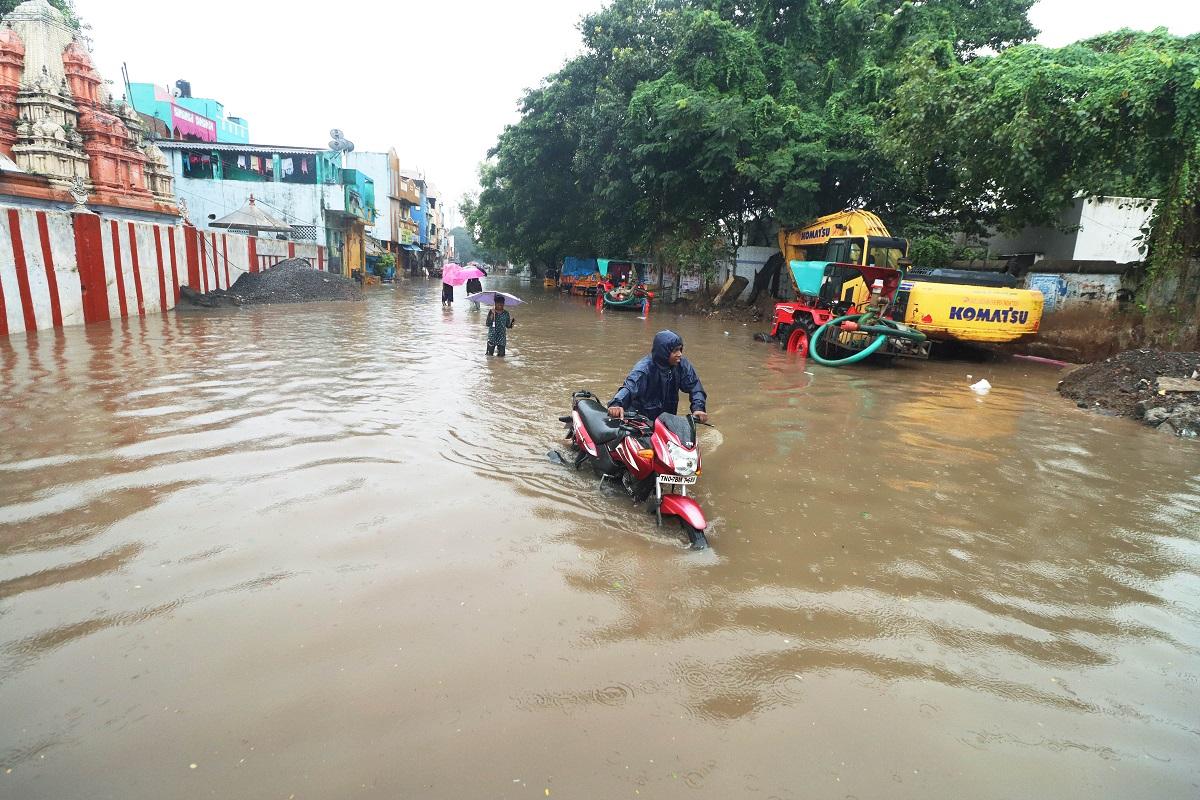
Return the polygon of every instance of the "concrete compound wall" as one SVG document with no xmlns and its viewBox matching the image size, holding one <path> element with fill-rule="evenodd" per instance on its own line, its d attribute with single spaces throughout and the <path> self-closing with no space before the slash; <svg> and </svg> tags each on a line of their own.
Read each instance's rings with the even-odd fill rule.
<svg viewBox="0 0 1200 800">
<path fill-rule="evenodd" d="M 1122 276 L 1114 274 L 1071 274 L 1031 273 L 1026 278 L 1024 287 L 1041 291 L 1045 298 L 1044 313 L 1048 314 L 1079 306 L 1099 306 L 1113 309 L 1123 300 L 1133 296 L 1133 287 L 1126 286 Z"/>
<path fill-rule="evenodd" d="M 243 273 L 261 271 L 288 257 L 305 257 L 321 270 L 326 268 L 324 247 L 314 243 L 260 239 L 234 234 L 200 231 L 190 226 L 154 224 L 85 213 L 71 213 L 0 206 L 0 336 L 135 316 L 142 317 L 174 309 L 182 285 L 204 292 L 229 288 Z"/>
<path fill-rule="evenodd" d="M 736 260 L 733 264 L 725 264 L 718 274 L 718 286 L 723 285 L 728 278 L 738 276 L 747 278 L 748 283 L 738 299 L 745 300 L 749 297 L 753 287 L 753 283 L 756 273 L 763 268 L 770 257 L 780 250 L 776 247 L 743 246 L 737 249 Z"/>
</svg>

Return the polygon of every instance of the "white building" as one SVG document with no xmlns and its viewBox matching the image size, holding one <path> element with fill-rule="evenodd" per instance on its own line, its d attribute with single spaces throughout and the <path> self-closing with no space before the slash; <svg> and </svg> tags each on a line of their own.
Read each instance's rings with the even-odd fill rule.
<svg viewBox="0 0 1200 800">
<path fill-rule="evenodd" d="M 1157 201 L 1140 198 L 1116 197 L 1080 197 L 1060 216 L 1058 228 L 1028 228 L 1013 236 L 997 234 L 988 238 L 988 249 L 993 258 L 1024 254 L 1035 256 L 1035 260 L 1070 261 L 1109 261 L 1121 264 L 1141 261 L 1143 257 L 1140 247 L 1143 230 L 1148 228 Z"/>
<path fill-rule="evenodd" d="M 325 245 L 326 211 L 345 212 L 344 191 L 340 176 L 332 177 L 332 166 L 322 162 L 323 151 L 319 149 L 290 147 L 161 141 L 159 145 L 168 158 L 175 181 L 177 195 L 186 205 L 190 221 L 200 229 L 207 229 L 208 223 L 244 207 L 250 194 L 263 209 L 293 226 L 291 237 L 296 240 L 314 240 Z M 231 162 L 219 178 L 215 173 L 213 161 L 217 157 Z M 279 161 L 280 180 L 273 180 L 276 157 Z M 261 178 L 250 177 L 253 172 L 262 172 Z M 282 174 L 286 167 L 290 171 L 285 179 Z M 270 161 L 270 172 L 264 165 L 264 161 Z"/>
<path fill-rule="evenodd" d="M 377 214 L 374 224 L 367 228 L 367 234 L 382 242 L 392 241 L 393 204 L 399 202 L 391 197 L 390 188 L 393 184 L 390 166 L 391 160 L 395 153 L 394 149 L 391 153 L 352 151 L 344 155 L 345 166 L 362 172 L 372 179 L 376 188 L 376 195 L 375 199 Z"/>
<path fill-rule="evenodd" d="M 188 220 L 199 229 L 207 229 L 210 223 L 244 207 L 251 196 L 265 212 L 290 224 L 291 232 L 278 236 L 297 241 L 314 241 L 328 249 L 330 270 L 342 272 L 361 268 L 365 255 L 363 233 L 375 220 L 374 184 L 365 173 L 343 166 L 341 153 L 313 148 L 263 145 L 164 140 L 157 143 L 168 159 L 181 209 L 186 206 Z"/>
</svg>

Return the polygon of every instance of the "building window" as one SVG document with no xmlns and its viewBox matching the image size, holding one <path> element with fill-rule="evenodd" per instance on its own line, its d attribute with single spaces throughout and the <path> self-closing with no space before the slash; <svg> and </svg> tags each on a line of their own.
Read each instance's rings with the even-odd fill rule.
<svg viewBox="0 0 1200 800">
<path fill-rule="evenodd" d="M 212 179 L 214 175 L 214 161 L 212 153 L 202 152 L 191 152 L 185 151 L 181 153 L 183 163 L 183 177 L 193 179 Z"/>
<path fill-rule="evenodd" d="M 268 154 L 247 152 L 226 151 L 220 153 L 221 169 L 223 178 L 229 180 L 257 181 L 259 182 L 270 181 L 274 179 L 274 169 L 272 156 Z"/>
<path fill-rule="evenodd" d="M 294 183 L 315 184 L 317 180 L 316 159 L 311 155 L 280 155 L 280 173 L 282 182 Z"/>
</svg>

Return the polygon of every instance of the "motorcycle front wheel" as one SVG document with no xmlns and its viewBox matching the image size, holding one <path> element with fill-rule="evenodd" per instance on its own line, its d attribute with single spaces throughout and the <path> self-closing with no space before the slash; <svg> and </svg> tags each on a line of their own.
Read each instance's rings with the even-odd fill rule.
<svg viewBox="0 0 1200 800">
<path fill-rule="evenodd" d="M 693 527 L 681 518 L 680 521 L 681 527 L 689 539 L 690 545 L 690 549 L 697 550 L 707 549 L 708 545 L 704 532 Z"/>
</svg>

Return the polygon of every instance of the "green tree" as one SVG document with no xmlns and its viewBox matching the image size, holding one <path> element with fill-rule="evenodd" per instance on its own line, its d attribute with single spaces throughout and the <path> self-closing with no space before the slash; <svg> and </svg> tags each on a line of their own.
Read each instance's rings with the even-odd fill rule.
<svg viewBox="0 0 1200 800">
<path fill-rule="evenodd" d="M 1033 0 L 922 0 L 860 0 L 832 3 L 821 0 L 617 0 L 581 21 L 584 51 L 522 100 L 520 121 L 504 130 L 485 167 L 475 219 L 484 240 L 548 264 L 571 252 L 618 254 L 668 247 L 679 253 L 687 239 L 708 237 L 715 230 L 737 245 L 744 231 L 762 229 L 764 219 L 793 223 L 850 205 L 869 205 L 900 222 L 934 217 L 954 188 L 950 175 L 933 168 L 919 178 L 884 147 L 882 128 L 913 51 L 944 53 L 947 67 L 972 60 L 980 47 L 1000 51 L 1035 34 L 1025 15 Z"/>
<path fill-rule="evenodd" d="M 1200 35 L 1178 38 L 1161 29 L 1148 33 L 1123 30 L 1059 49 L 1024 44 L 996 55 L 957 64 L 935 45 L 913 54 L 907 81 L 896 91 L 895 113 L 886 125 L 892 155 L 916 175 L 937 172 L 950 177 L 945 206 L 964 219 L 1009 228 L 1053 223 L 1078 194 L 1125 195 L 1160 198 L 1149 243 L 1149 259 L 1156 281 L 1175 280 L 1200 241 Z"/>
<path fill-rule="evenodd" d="M 453 239 L 456 259 L 461 263 L 467 263 L 471 261 L 478 261 L 489 264 L 494 264 L 508 261 L 504 254 L 488 249 L 478 242 L 470 229 L 466 227 L 461 226 L 450 229 L 449 234 Z M 464 206 L 460 204 L 460 210 L 464 210 Z"/>
</svg>

